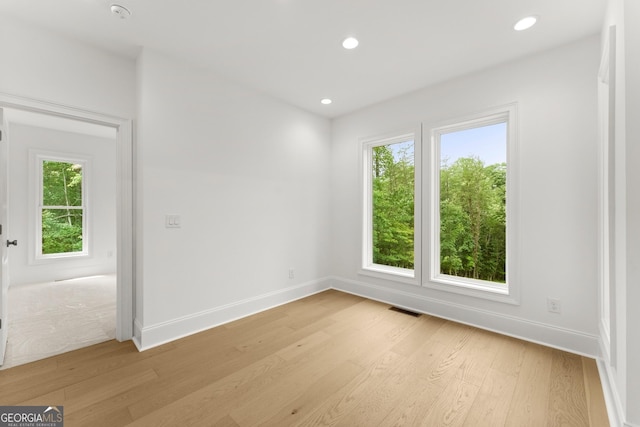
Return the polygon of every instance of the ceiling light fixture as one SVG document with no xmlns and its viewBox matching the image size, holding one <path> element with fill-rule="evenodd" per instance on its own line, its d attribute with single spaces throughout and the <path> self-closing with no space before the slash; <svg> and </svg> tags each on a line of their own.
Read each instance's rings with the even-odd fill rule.
<svg viewBox="0 0 640 427">
<path fill-rule="evenodd" d="M 537 16 L 529 16 L 519 20 L 514 26 L 514 30 L 518 31 L 522 31 L 530 28 L 534 25 L 535 25 L 538 19 Z"/>
<path fill-rule="evenodd" d="M 123 6 L 117 4 L 113 4 L 109 7 L 112 13 L 113 14 L 121 19 L 126 19 L 130 17 L 131 13 L 128 9 Z"/>
<path fill-rule="evenodd" d="M 359 44 L 359 41 L 354 37 L 348 37 L 343 41 L 342 46 L 346 49 L 352 49 L 356 48 Z"/>
<path fill-rule="evenodd" d="M 328 105 L 332 103 L 332 100 L 328 98 L 322 98 L 320 102 L 325 105 Z"/>
</svg>

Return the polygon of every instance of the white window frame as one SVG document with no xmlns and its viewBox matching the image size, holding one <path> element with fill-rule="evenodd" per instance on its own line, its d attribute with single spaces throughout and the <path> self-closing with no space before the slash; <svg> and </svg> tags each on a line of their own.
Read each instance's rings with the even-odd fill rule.
<svg viewBox="0 0 640 427">
<path fill-rule="evenodd" d="M 422 262 L 421 243 L 421 168 L 421 127 L 420 125 L 395 132 L 370 138 L 361 139 L 361 171 L 363 195 L 362 212 L 363 221 L 362 238 L 362 261 L 359 273 L 364 275 L 396 281 L 419 286 L 421 279 Z M 373 148 L 380 146 L 410 141 L 411 139 L 414 143 L 414 266 L 413 270 L 373 263 L 373 221 L 372 170 Z"/>
<path fill-rule="evenodd" d="M 32 242 L 33 249 L 31 253 L 33 254 L 32 263 L 38 263 L 49 262 L 74 258 L 85 258 L 90 256 L 90 244 L 91 243 L 89 197 L 90 190 L 91 158 L 74 154 L 49 152 L 37 150 L 30 150 L 29 154 L 31 158 L 32 171 L 30 175 L 34 178 L 34 196 L 32 200 L 34 200 L 32 212 L 33 216 L 34 231 Z M 64 209 L 64 207 L 59 207 L 43 206 L 43 178 L 42 174 L 44 161 L 49 161 L 79 164 L 82 166 L 82 204 L 79 208 L 83 211 L 83 251 L 52 254 L 42 254 L 42 210 L 46 208 L 57 208 Z"/>
<path fill-rule="evenodd" d="M 517 189 L 518 185 L 517 124 L 517 107 L 515 103 L 505 106 L 429 126 L 429 149 L 424 150 L 423 164 L 428 165 L 431 173 L 425 174 L 423 186 L 430 192 L 424 196 L 429 204 L 429 209 L 425 209 L 424 223 L 430 225 L 424 229 L 423 241 L 428 245 L 428 258 L 425 262 L 427 271 L 422 286 L 439 290 L 519 305 L 518 256 L 518 208 L 519 202 Z M 506 285 L 488 281 L 453 276 L 440 273 L 440 135 L 451 132 L 485 126 L 507 122 L 507 180 L 506 187 L 507 197 L 506 216 L 507 220 L 506 253 Z"/>
</svg>

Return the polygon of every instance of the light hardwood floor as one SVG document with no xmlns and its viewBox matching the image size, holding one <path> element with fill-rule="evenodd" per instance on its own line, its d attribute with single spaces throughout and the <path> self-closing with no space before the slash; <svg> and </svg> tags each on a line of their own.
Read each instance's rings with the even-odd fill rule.
<svg viewBox="0 0 640 427">
<path fill-rule="evenodd" d="M 594 360 L 425 315 L 417 317 L 389 310 L 390 306 L 335 291 L 328 291 L 140 353 L 131 342 L 119 343 L 111 341 L 0 372 L 0 405 L 64 405 L 65 426 L 275 426 L 301 425 L 383 426 L 608 426 L 606 408 Z"/>
</svg>

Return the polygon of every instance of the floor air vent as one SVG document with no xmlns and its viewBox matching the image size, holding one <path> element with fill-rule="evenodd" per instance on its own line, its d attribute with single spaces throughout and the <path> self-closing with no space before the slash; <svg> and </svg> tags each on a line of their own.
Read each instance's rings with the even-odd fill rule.
<svg viewBox="0 0 640 427">
<path fill-rule="evenodd" d="M 420 313 L 419 313 L 411 311 L 397 307 L 393 307 L 393 306 L 389 308 L 389 310 L 401 313 L 415 317 L 418 317 L 422 314 Z"/>
</svg>

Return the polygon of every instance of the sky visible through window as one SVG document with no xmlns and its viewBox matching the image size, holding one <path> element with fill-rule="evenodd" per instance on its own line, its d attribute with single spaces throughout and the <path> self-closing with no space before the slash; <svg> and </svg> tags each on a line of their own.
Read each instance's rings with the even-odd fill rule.
<svg viewBox="0 0 640 427">
<path fill-rule="evenodd" d="M 462 157 L 477 157 L 484 162 L 484 166 L 500 163 L 506 163 L 507 129 L 507 123 L 499 123 L 492 125 L 484 126 L 465 130 L 442 134 L 440 140 L 440 157 L 447 165 L 451 165 L 458 159 Z"/>
<path fill-rule="evenodd" d="M 506 163 L 507 131 L 507 122 L 496 124 L 442 134 L 440 138 L 440 158 L 449 165 L 453 164 L 456 160 L 462 157 L 477 157 L 484 162 L 485 166 L 500 163 Z M 400 160 L 403 154 L 405 154 L 405 159 L 412 162 L 413 158 L 413 140 L 409 140 L 401 143 L 395 143 L 388 146 L 396 160 Z"/>
<path fill-rule="evenodd" d="M 414 140 L 408 140 L 408 141 L 397 143 L 391 144 L 388 146 L 393 156 L 395 161 L 401 160 L 403 158 L 411 164 L 414 164 Z"/>
</svg>

